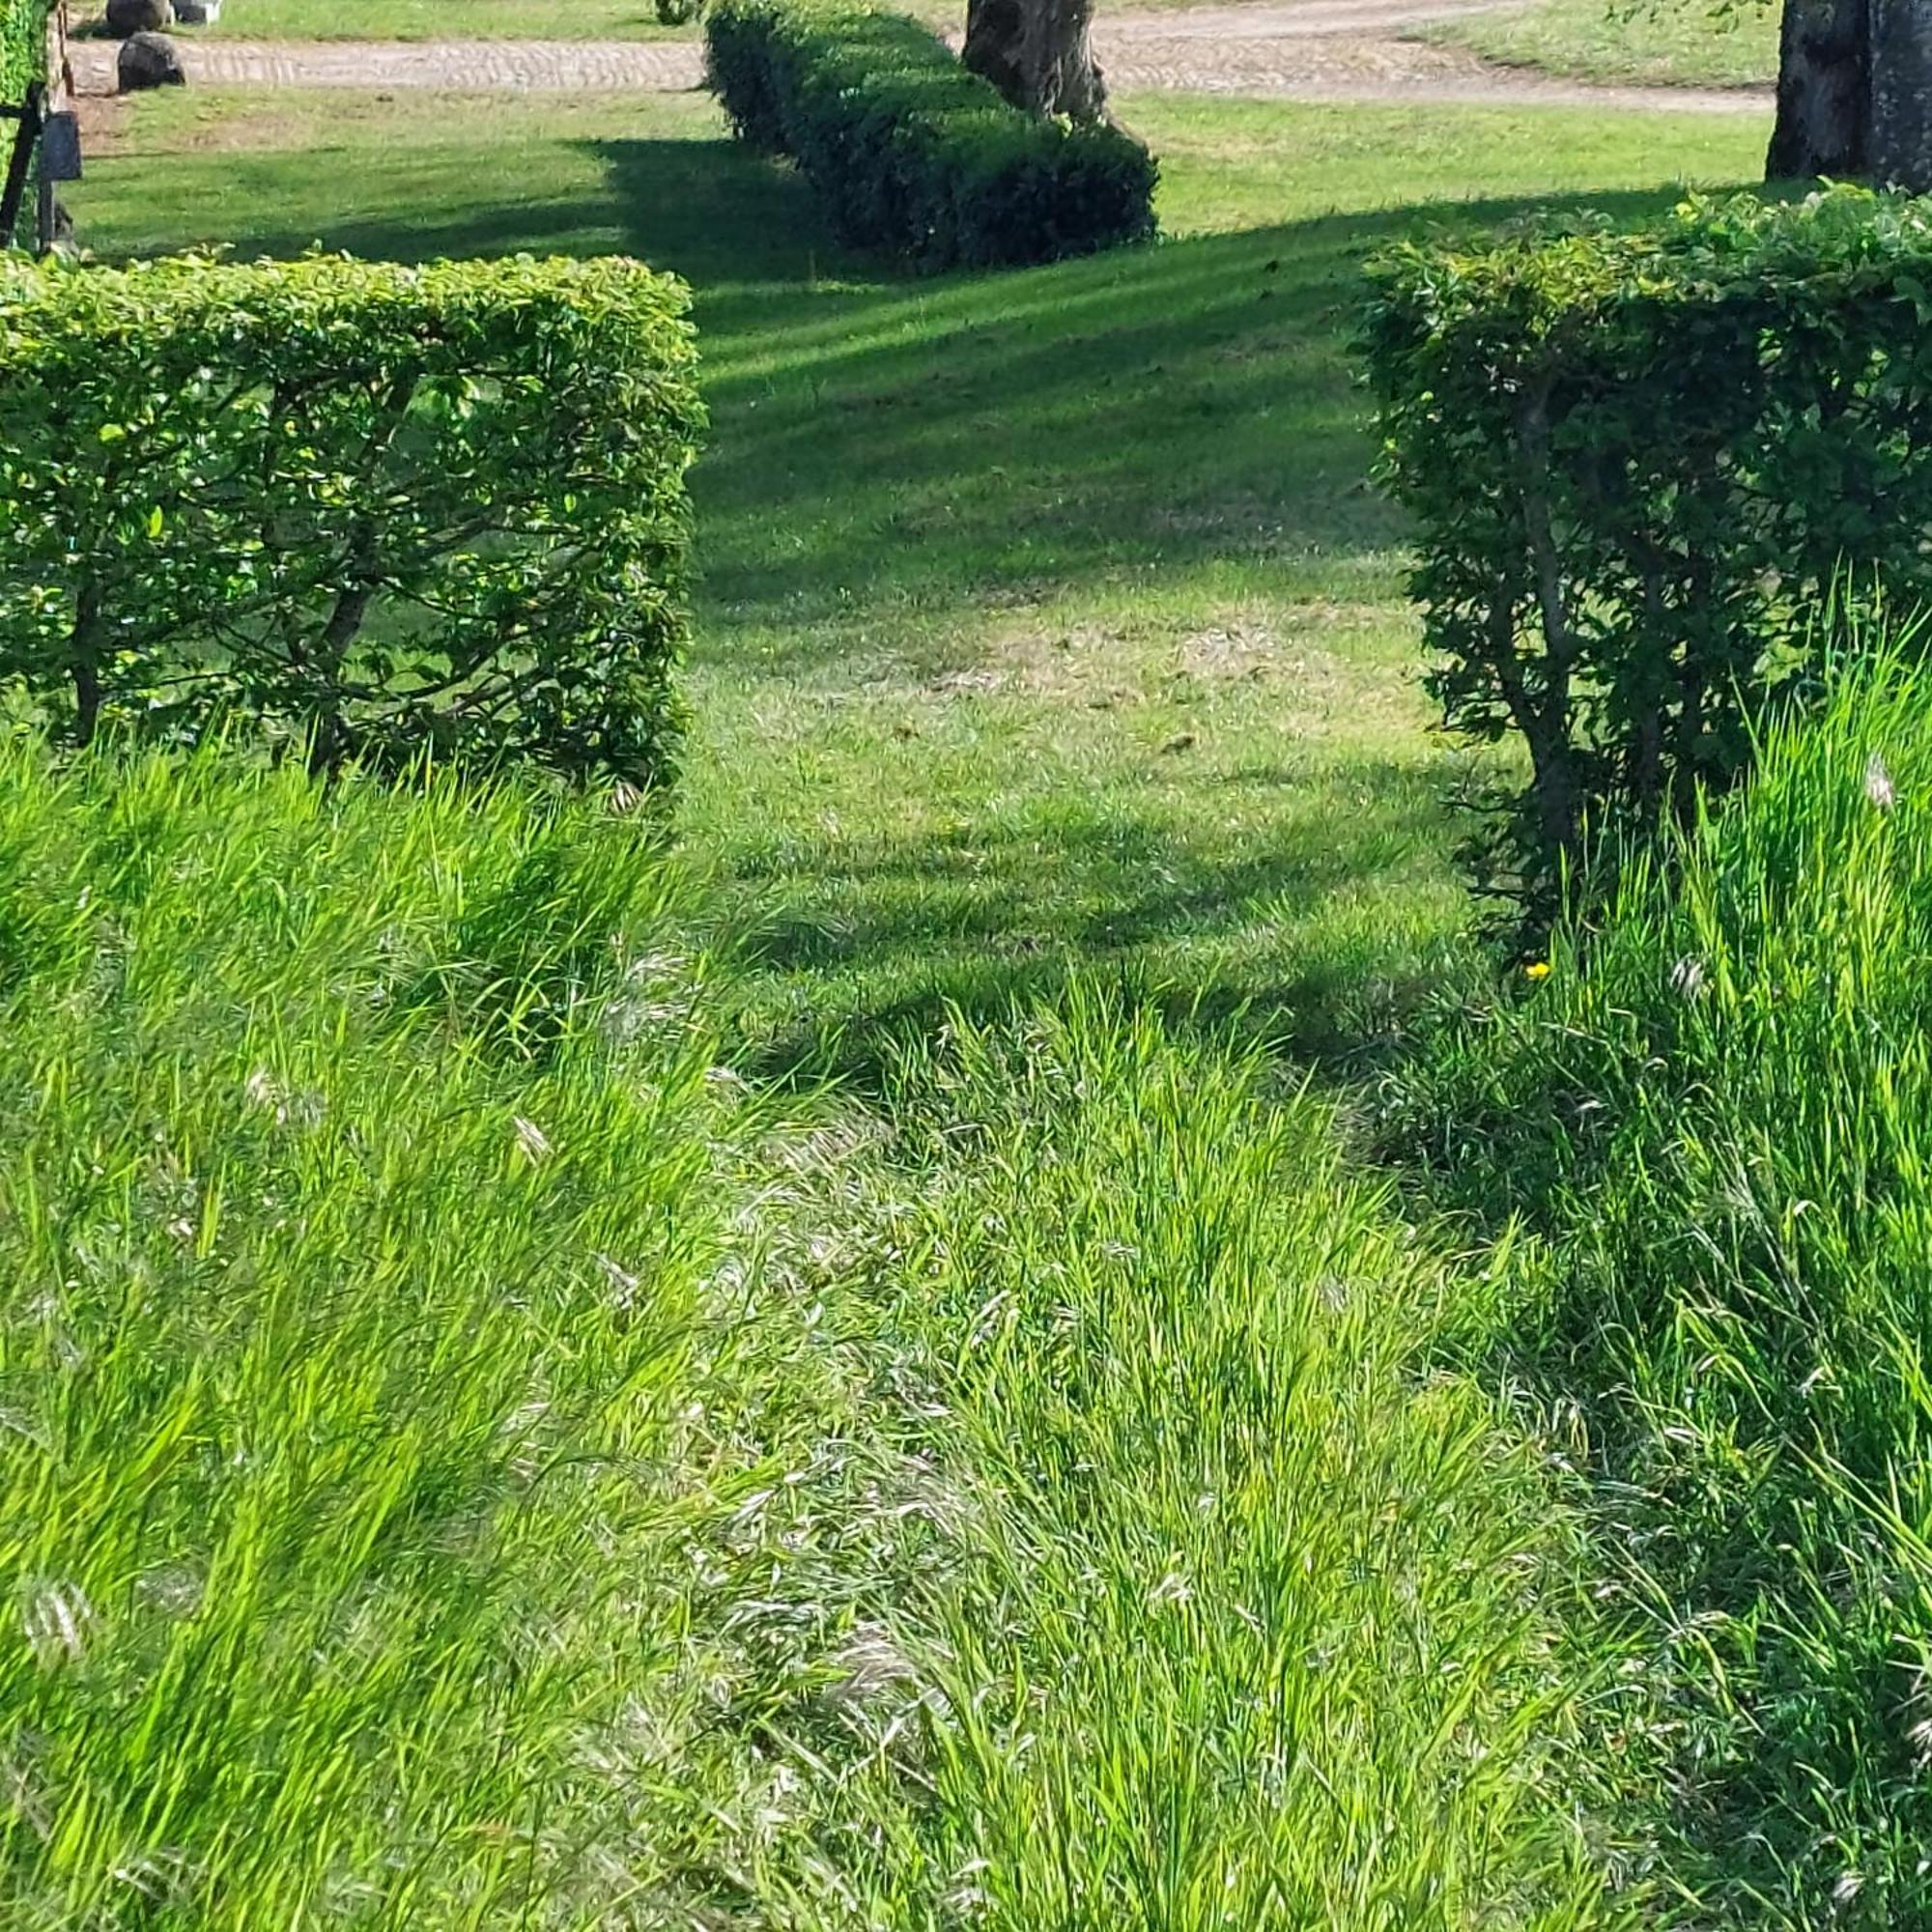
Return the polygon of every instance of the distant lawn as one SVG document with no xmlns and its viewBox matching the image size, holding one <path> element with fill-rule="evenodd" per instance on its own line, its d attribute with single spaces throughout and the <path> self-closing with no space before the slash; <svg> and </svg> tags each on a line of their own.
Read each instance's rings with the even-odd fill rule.
<svg viewBox="0 0 1932 1932">
<path fill-rule="evenodd" d="M 690 29 L 668 29 L 659 24 L 652 0 L 462 0 L 458 9 L 441 0 L 227 0 L 216 34 L 239 39 L 351 40 L 459 40 L 482 38 L 596 39 L 648 38 Z M 81 11 L 92 16 L 99 10 L 91 4 Z"/>
<path fill-rule="evenodd" d="M 1777 9 L 1750 1 L 1715 7 L 1707 0 L 1654 0 L 1654 4 L 1631 4 L 1631 0 L 1536 0 L 1535 4 L 1512 10 L 1473 14 L 1414 30 L 1415 37 L 1463 46 L 1489 60 L 1575 79 L 1667 85 L 1745 86 L 1773 83 L 1777 64 Z"/>
<path fill-rule="evenodd" d="M 1580 79 L 1665 84 L 1749 85 L 1776 77 L 1776 10 L 1750 0 L 1712 7 L 1711 0 L 1532 0 L 1530 5 L 1389 31 L 1463 46 L 1488 59 Z M 217 34 L 234 38 L 305 40 L 626 39 L 691 38 L 696 27 L 662 25 L 652 0 L 464 0 L 459 14 L 444 0 L 227 0 Z M 895 4 L 943 29 L 963 26 L 966 0 L 895 0 Z M 1130 0 L 1133 12 L 1172 11 L 1202 4 L 1204 0 Z M 1110 12 L 1127 10 L 1128 0 L 1104 0 Z M 80 11 L 84 20 L 99 11 L 91 3 Z M 1239 6 L 1243 0 L 1214 0 L 1214 4 Z"/>
<path fill-rule="evenodd" d="M 284 254 L 319 239 L 369 255 L 631 249 L 695 284 L 717 427 L 698 483 L 703 583 L 693 688 L 699 732 L 683 808 L 689 840 L 722 874 L 722 939 L 737 958 L 747 1051 L 759 1065 L 868 1063 L 881 1026 L 1056 986 L 1070 966 L 1135 962 L 1224 1009 L 1247 1002 L 1309 1051 L 1376 1052 L 1418 987 L 1440 977 L 1466 917 L 1441 798 L 1456 767 L 1427 731 L 1396 519 L 1374 492 L 1346 346 L 1364 251 L 1432 221 L 1497 220 L 1579 197 L 1634 213 L 1667 203 L 1673 181 L 1738 182 L 1753 173 L 1762 134 L 1726 119 L 1316 107 L 1150 96 L 1122 103 L 1164 157 L 1162 246 L 1022 274 L 906 281 L 836 246 L 799 182 L 728 144 L 701 97 L 553 103 L 277 94 L 256 103 L 205 91 L 140 107 L 127 157 L 98 161 L 73 200 L 85 240 L 110 254 L 211 241 Z"/>
</svg>

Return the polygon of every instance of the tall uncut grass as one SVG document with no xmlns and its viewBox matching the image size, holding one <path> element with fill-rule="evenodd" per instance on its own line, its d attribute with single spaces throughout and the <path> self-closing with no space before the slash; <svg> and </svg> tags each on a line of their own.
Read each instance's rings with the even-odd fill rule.
<svg viewBox="0 0 1932 1932">
<path fill-rule="evenodd" d="M 1449 1033 L 1411 1080 L 1396 1116 L 1409 1147 L 1434 1161 L 1448 1197 L 1492 1221 L 1522 1216 L 1502 1343 L 1554 1396 L 1575 1406 L 1604 1485 L 1605 1519 L 1670 1679 L 1669 1861 L 1692 1923 L 1899 1926 L 1932 1921 L 1932 676 L 1880 654 L 1844 678 L 1817 719 L 1769 731 L 1756 781 L 1657 857 L 1632 865 L 1599 930 L 1559 932 L 1544 979 Z"/>
<path fill-rule="evenodd" d="M 1149 1009 L 1075 988 L 1063 1008 L 908 1050 L 894 1084 L 898 1187 L 869 1244 L 873 1343 L 912 1470 L 903 1509 L 940 1528 L 871 1635 L 878 1759 L 842 1801 L 850 1821 L 816 1870 L 778 1879 L 806 1919 L 898 1928 L 980 1924 L 1017 1932 L 1066 1932 L 1101 1924 L 1151 1931 L 1576 1925 L 1608 1918 L 1588 1843 L 1595 1780 L 1577 1745 L 1596 1668 L 1561 1624 L 1579 1605 L 1576 1540 L 1536 1459 L 1469 1382 L 1426 1373 L 1441 1269 L 1393 1214 L 1386 1193 L 1344 1175 L 1330 1111 L 1307 1094 L 1269 1091 L 1260 1060 L 1167 1034 Z"/>
<path fill-rule="evenodd" d="M 650 1860 L 611 1868 L 606 1846 L 636 1802 L 617 1791 L 609 1759 L 682 1641 L 689 1526 L 710 1506 L 691 1345 L 721 1218 L 704 1045 L 672 965 L 652 955 L 666 888 L 645 840 L 626 823 L 504 788 L 399 797 L 220 764 L 91 763 L 62 777 L 17 739 L 0 748 L 0 1918 L 9 1927 L 387 1925 L 583 1922 L 653 1881 Z"/>
<path fill-rule="evenodd" d="M 17 739 L 0 750 L 0 1919 L 10 1927 L 506 1926 L 1156 1928 L 1568 1926 L 1601 1918 L 1582 1733 L 1592 1668 L 1566 1631 L 1579 1546 L 1536 1457 L 1470 1383 L 1426 1372 L 1442 1273 L 1378 1191 L 1344 1177 L 1326 1109 L 1266 1087 L 1261 1065 L 1103 998 L 904 1052 L 886 1112 L 781 1130 L 711 1065 L 687 969 L 662 950 L 676 908 L 647 838 L 625 818 L 508 787 L 395 793 L 201 760 L 53 766 Z"/>
</svg>

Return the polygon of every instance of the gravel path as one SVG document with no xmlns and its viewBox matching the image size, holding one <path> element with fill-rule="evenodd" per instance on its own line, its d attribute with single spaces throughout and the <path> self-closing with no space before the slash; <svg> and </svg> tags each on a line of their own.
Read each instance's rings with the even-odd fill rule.
<svg viewBox="0 0 1932 1932">
<path fill-rule="evenodd" d="M 1458 49 L 1402 40 L 1402 28 L 1507 4 L 1509 0 L 1303 0 L 1301 5 L 1210 6 L 1188 12 L 1102 12 L 1094 35 L 1109 85 L 1119 92 L 1173 90 L 1334 101 L 1594 106 L 1619 111 L 1649 109 L 1765 113 L 1769 90 L 1604 86 L 1559 80 L 1525 70 L 1492 66 Z M 481 41 L 467 43 L 268 43 L 211 36 L 182 36 L 183 61 L 194 81 L 227 86 L 442 90 L 524 93 L 689 89 L 701 80 L 701 52 L 695 42 Z M 89 40 L 71 43 L 76 84 L 83 94 L 112 93 L 116 48 L 108 42 Z"/>
</svg>

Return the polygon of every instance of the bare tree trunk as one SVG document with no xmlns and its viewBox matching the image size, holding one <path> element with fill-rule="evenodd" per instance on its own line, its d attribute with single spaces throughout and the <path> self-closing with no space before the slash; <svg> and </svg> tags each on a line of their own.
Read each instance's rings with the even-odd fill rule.
<svg viewBox="0 0 1932 1932">
<path fill-rule="evenodd" d="M 966 66 L 992 83 L 1008 100 L 1031 112 L 1047 116 L 1064 116 L 1080 123 L 1097 123 L 1108 116 L 1102 74 L 1093 55 L 1090 34 L 1092 0 L 969 0 L 966 40 L 962 57 Z"/>
<path fill-rule="evenodd" d="M 1767 160 L 1768 180 L 1802 180 L 1820 175 L 1841 177 L 1864 174 L 1869 163 L 1872 115 L 1871 0 L 1783 0 L 1776 126 Z"/>
<path fill-rule="evenodd" d="M 1932 188 L 1932 0 L 1870 0 L 1870 136 L 1867 170 L 1879 184 L 1920 193 Z"/>
</svg>

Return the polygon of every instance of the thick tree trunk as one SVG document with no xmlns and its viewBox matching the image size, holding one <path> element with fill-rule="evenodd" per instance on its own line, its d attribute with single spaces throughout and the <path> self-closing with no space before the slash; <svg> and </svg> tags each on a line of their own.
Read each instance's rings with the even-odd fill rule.
<svg viewBox="0 0 1932 1932">
<path fill-rule="evenodd" d="M 966 40 L 962 58 L 967 67 L 986 78 L 1011 102 L 1040 116 L 1063 115 L 1083 124 L 1106 119 L 1106 98 L 1101 72 L 1093 55 L 1090 34 L 1092 0 L 969 0 Z"/>
<path fill-rule="evenodd" d="M 1868 171 L 1879 184 L 1920 193 L 1932 188 L 1932 0 L 1870 0 L 1870 128 Z"/>
<path fill-rule="evenodd" d="M 1864 174 L 1869 163 L 1871 131 L 1871 24 L 1869 0 L 1783 0 L 1776 128 L 1766 162 L 1769 180 L 1802 180 L 1820 175 L 1841 177 Z"/>
<path fill-rule="evenodd" d="M 1766 164 L 1770 180 L 1866 176 L 1881 185 L 1924 192 L 1932 189 L 1932 0 L 1783 0 L 1776 125 Z"/>
</svg>

